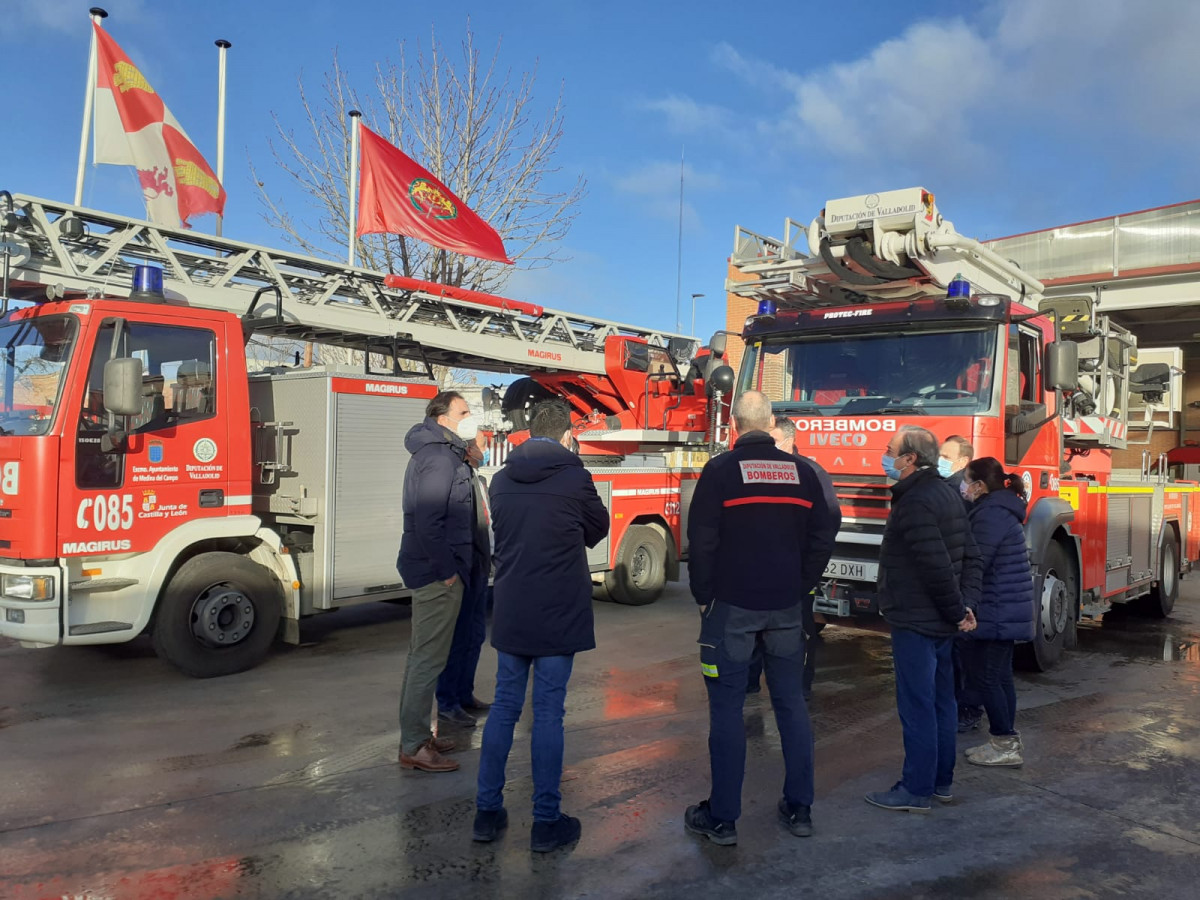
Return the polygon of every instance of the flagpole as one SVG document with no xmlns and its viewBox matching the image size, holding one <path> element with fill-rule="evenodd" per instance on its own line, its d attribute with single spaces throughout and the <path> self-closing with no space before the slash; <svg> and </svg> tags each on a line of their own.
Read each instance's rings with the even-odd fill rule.
<svg viewBox="0 0 1200 900">
<path fill-rule="evenodd" d="M 218 182 L 224 187 L 225 116 L 226 108 L 226 64 L 227 50 L 233 45 L 227 40 L 219 39 L 214 43 L 219 50 L 218 79 L 218 110 L 217 133 L 217 160 L 216 173 Z M 218 215 L 216 225 L 216 236 L 222 236 L 223 226 L 223 215 Z"/>
<path fill-rule="evenodd" d="M 97 63 L 97 39 L 94 29 L 91 33 L 84 109 L 74 199 L 74 205 L 79 206 L 82 202 L 86 167 L 87 145 L 92 120 Z M 109 15 L 103 8 L 93 7 L 89 11 L 91 21 L 97 25 Z"/>
<path fill-rule="evenodd" d="M 359 121 L 362 115 L 360 111 L 353 109 L 348 112 L 351 120 L 351 134 L 349 198 L 348 235 L 348 265 L 355 266 L 355 251 L 358 187 L 359 151 Z"/>
</svg>

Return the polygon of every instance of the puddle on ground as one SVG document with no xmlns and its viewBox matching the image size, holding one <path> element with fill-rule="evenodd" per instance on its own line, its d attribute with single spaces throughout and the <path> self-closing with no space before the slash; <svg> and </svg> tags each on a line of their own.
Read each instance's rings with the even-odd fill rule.
<svg viewBox="0 0 1200 900">
<path fill-rule="evenodd" d="M 1167 622 L 1152 622 L 1123 615 L 1108 613 L 1096 620 L 1081 622 L 1079 629 L 1079 649 L 1083 651 L 1122 656 L 1131 661 L 1138 660 L 1181 663 L 1200 666 L 1200 635 Z"/>
</svg>

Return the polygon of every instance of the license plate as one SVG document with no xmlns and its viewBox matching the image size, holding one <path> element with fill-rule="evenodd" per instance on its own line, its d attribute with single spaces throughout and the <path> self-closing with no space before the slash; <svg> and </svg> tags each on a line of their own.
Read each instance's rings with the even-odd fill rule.
<svg viewBox="0 0 1200 900">
<path fill-rule="evenodd" d="M 877 581 L 878 563 L 831 559 L 826 568 L 824 574 L 824 578 L 848 579 L 873 582 Z"/>
</svg>

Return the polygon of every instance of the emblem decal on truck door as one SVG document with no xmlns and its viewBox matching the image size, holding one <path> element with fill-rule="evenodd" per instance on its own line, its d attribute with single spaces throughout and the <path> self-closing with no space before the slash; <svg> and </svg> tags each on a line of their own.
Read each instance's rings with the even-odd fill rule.
<svg viewBox="0 0 1200 900">
<path fill-rule="evenodd" d="M 203 463 L 209 462 L 216 457 L 218 449 L 216 444 L 212 439 L 206 438 L 201 438 L 194 443 L 193 450 L 193 454 L 196 460 Z"/>
</svg>

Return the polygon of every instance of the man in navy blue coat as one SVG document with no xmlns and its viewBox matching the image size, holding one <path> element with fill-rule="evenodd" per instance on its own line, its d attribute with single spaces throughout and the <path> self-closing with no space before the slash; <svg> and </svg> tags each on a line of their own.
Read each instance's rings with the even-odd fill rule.
<svg viewBox="0 0 1200 900">
<path fill-rule="evenodd" d="M 403 532 L 397 566 L 405 585 L 413 589 L 411 638 L 400 702 L 401 742 L 399 760 L 401 767 L 430 772 L 449 772 L 460 768 L 458 763 L 442 755 L 456 748 L 450 739 L 434 737 L 429 723 L 437 679 L 445 667 L 463 597 L 464 580 L 471 575 L 474 552 L 475 509 L 471 470 L 466 460 L 466 443 L 456 434 L 457 425 L 470 414 L 466 401 L 456 392 L 441 392 L 427 404 L 425 419 L 409 430 L 404 443 L 411 456 L 405 475 L 402 504 Z"/>
<path fill-rule="evenodd" d="M 816 587 L 831 556 L 837 529 L 829 527 L 831 512 L 820 480 L 811 466 L 776 447 L 769 430 L 773 423 L 771 404 L 761 392 L 747 391 L 736 399 L 732 413 L 739 436 L 732 450 L 710 459 L 698 480 L 689 513 L 689 582 L 694 599 L 701 606 L 700 659 L 710 706 L 709 746 L 712 787 L 709 798 L 685 810 L 685 828 L 720 845 L 736 844 L 747 745 L 743 715 L 749 665 L 757 642 L 762 642 L 767 683 L 783 750 L 786 774 L 778 811 L 780 820 L 794 836 L 810 836 L 813 793 L 813 738 L 803 694 L 805 643 L 801 599 Z"/>
<path fill-rule="evenodd" d="M 609 516 L 584 465 L 571 450 L 570 412 L 561 401 L 545 401 L 534 408 L 529 440 L 514 450 L 490 485 L 495 567 L 492 644 L 499 655 L 495 698 L 483 733 L 473 838 L 477 841 L 493 841 L 508 822 L 503 802 L 506 763 L 524 703 L 529 674 L 533 670 L 532 770 L 534 786 L 531 850 L 543 853 L 575 841 L 582 831 L 579 819 L 561 813 L 559 788 L 563 763 L 565 696 L 575 653 L 595 648 L 591 578 L 586 553 L 609 533 Z"/>
</svg>

